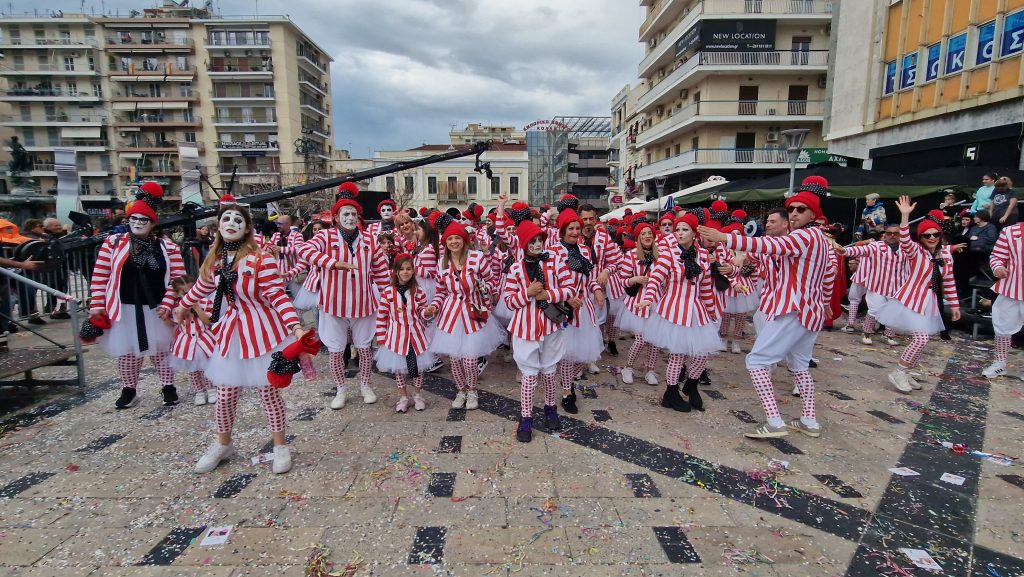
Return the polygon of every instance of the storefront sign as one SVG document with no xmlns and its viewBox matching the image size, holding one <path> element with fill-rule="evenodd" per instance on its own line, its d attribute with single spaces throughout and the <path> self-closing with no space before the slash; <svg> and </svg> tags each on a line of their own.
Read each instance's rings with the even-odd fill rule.
<svg viewBox="0 0 1024 577">
<path fill-rule="evenodd" d="M 1006 16 L 1002 35 L 1000 55 L 1004 57 L 1024 51 L 1024 9 Z"/>
<path fill-rule="evenodd" d="M 676 57 L 680 56 L 699 47 L 701 39 L 701 24 L 699 21 L 682 35 L 676 42 Z"/>
<path fill-rule="evenodd" d="M 965 32 L 949 39 L 946 52 L 945 74 L 951 74 L 959 72 L 963 70 L 965 61 L 967 37 L 967 33 Z"/>
<path fill-rule="evenodd" d="M 937 43 L 928 47 L 927 52 L 927 64 L 925 81 L 929 82 L 938 78 L 941 53 L 941 43 Z"/>
<path fill-rule="evenodd" d="M 529 131 L 543 131 L 554 132 L 561 131 L 570 132 L 573 130 L 569 126 L 562 122 L 553 120 L 541 120 L 530 123 L 523 128 L 524 132 Z"/>
<path fill-rule="evenodd" d="M 711 51 L 742 52 L 775 50 L 776 28 L 776 20 L 705 20 L 694 25 L 676 41 L 676 55 L 679 56 L 686 52 L 696 49 Z"/>
<path fill-rule="evenodd" d="M 995 48 L 995 29 L 996 31 L 995 21 L 982 25 L 979 29 L 976 58 L 975 63 L 979 65 L 987 63 L 991 61 L 993 57 Z"/>
</svg>

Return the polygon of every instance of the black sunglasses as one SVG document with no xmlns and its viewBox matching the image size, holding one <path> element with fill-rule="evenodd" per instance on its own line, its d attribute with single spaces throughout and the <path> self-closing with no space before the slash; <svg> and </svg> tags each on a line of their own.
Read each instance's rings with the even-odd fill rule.
<svg viewBox="0 0 1024 577">
<path fill-rule="evenodd" d="M 940 238 L 941 234 L 939 233 L 924 233 L 919 236 L 923 239 L 938 238 Z"/>
<path fill-rule="evenodd" d="M 791 206 L 787 209 L 790 214 L 797 213 L 802 214 L 809 210 L 809 208 L 805 206 Z"/>
</svg>

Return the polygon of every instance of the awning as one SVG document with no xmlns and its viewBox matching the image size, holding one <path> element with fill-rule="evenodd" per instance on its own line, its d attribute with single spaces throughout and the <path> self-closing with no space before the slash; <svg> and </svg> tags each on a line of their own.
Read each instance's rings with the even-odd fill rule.
<svg viewBox="0 0 1024 577">
<path fill-rule="evenodd" d="M 98 139 L 102 137 L 102 127 L 66 127 L 61 129 L 61 138 L 69 139 L 84 138 L 94 138 Z M 96 145 L 100 146 L 101 142 L 97 142 Z"/>
<path fill-rule="evenodd" d="M 671 196 L 676 204 L 681 204 L 679 199 L 693 195 L 700 196 L 705 198 L 714 192 L 727 185 L 728 181 L 721 177 L 712 177 L 707 181 L 699 184 L 673 193 L 662 197 L 661 201 L 663 206 Z M 635 204 L 630 203 L 623 207 L 610 212 L 599 218 L 604 222 L 612 218 L 622 218 L 625 214 L 625 209 L 630 208 L 634 213 L 643 212 L 650 212 L 659 211 L 658 199 Z"/>
<path fill-rule="evenodd" d="M 188 102 L 161 102 L 117 102 L 112 105 L 114 111 L 132 111 L 138 109 L 164 109 L 168 110 L 173 109 L 186 109 L 190 106 Z"/>
</svg>

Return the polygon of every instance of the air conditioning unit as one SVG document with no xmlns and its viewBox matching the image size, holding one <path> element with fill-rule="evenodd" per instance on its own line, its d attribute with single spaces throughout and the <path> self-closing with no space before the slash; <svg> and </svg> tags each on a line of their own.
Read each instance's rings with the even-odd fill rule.
<svg viewBox="0 0 1024 577">
<path fill-rule="evenodd" d="M 775 143 L 779 142 L 780 136 L 780 132 L 772 130 L 768 132 L 766 138 L 766 142 Z"/>
<path fill-rule="evenodd" d="M 656 109 L 656 115 L 659 116 L 659 117 L 664 115 L 664 109 L 662 106 L 658 106 Z"/>
<path fill-rule="evenodd" d="M 818 87 L 821 89 L 825 89 L 827 86 L 827 76 L 824 76 L 824 75 L 819 77 L 818 82 Z"/>
<path fill-rule="evenodd" d="M 231 57 L 231 52 L 226 50 L 225 52 L 224 50 L 224 56 L 227 57 Z"/>
<path fill-rule="evenodd" d="M 166 35 L 166 33 L 164 32 L 158 32 L 157 31 L 156 36 L 158 39 L 165 39 Z"/>
</svg>

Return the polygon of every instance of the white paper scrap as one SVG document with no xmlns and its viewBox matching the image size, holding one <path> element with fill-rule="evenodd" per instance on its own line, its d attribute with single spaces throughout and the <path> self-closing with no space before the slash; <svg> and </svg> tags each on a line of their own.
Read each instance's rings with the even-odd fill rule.
<svg viewBox="0 0 1024 577">
<path fill-rule="evenodd" d="M 224 545 L 227 542 L 233 527 L 234 526 L 225 526 L 223 527 L 218 527 L 210 528 L 199 545 L 203 547 Z"/>
<path fill-rule="evenodd" d="M 907 556 L 910 561 L 920 568 L 930 571 L 939 572 L 943 571 L 942 567 L 924 550 L 915 549 L 901 548 L 900 551 Z"/>
<path fill-rule="evenodd" d="M 901 476 L 917 476 L 921 474 L 916 471 L 905 467 L 899 467 L 897 468 L 893 468 L 887 469 L 892 473 Z"/>
<path fill-rule="evenodd" d="M 941 481 L 949 483 L 954 485 L 961 486 L 963 485 L 966 479 L 964 477 L 948 473 L 944 473 L 940 478 Z"/>
</svg>

